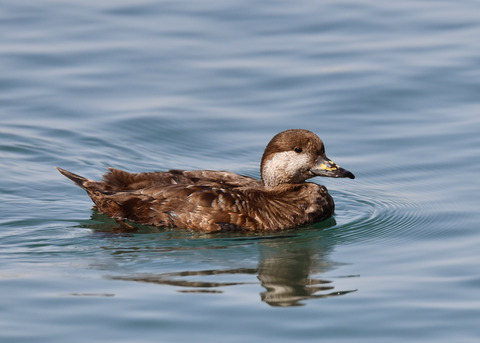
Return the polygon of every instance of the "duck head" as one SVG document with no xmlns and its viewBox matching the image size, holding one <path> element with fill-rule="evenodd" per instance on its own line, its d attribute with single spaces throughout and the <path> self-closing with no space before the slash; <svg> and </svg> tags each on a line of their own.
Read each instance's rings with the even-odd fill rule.
<svg viewBox="0 0 480 343">
<path fill-rule="evenodd" d="M 272 138 L 266 148 L 261 161 L 261 173 L 262 181 L 265 187 L 274 187 L 283 184 L 296 184 L 305 182 L 308 179 L 317 176 L 322 176 L 338 178 L 349 178 L 353 179 L 356 177 L 350 172 L 340 167 L 328 158 L 325 153 L 324 144 L 318 136 L 310 131 L 302 129 L 292 129 L 281 132 Z"/>
</svg>

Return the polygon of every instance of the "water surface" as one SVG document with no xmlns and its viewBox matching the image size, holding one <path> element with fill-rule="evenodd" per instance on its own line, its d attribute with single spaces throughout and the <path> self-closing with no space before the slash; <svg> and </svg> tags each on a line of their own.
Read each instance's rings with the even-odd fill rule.
<svg viewBox="0 0 480 343">
<path fill-rule="evenodd" d="M 475 342 L 480 338 L 479 208 L 480 136 L 480 43 L 479 4 L 474 1 L 407 1 L 387 2 L 317 1 L 277 2 L 229 1 L 41 1 L 30 3 L 5 0 L 0 5 L 0 292 L 0 337 L 3 342 L 100 342 L 264 341 Z M 322 223 L 274 234 L 225 233 L 212 235 L 148 227 L 131 234 L 117 232 L 113 221 L 92 211 L 89 197 L 54 169 L 56 165 L 97 180 L 109 165 L 134 172 L 171 169 L 222 169 L 259 178 L 259 161 L 266 143 L 281 130 L 299 127 L 314 131 L 324 140 L 329 157 L 356 175 L 356 180 L 318 178 L 313 181 L 326 185 L 336 201 L 336 216 Z"/>
</svg>

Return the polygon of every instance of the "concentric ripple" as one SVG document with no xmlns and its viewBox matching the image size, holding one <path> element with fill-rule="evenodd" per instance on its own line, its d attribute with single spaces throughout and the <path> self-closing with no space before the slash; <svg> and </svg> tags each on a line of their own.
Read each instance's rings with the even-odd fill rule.
<svg viewBox="0 0 480 343">
<path fill-rule="evenodd" d="M 351 192 L 345 191 L 333 192 L 333 195 L 336 200 L 336 214 L 335 218 L 337 225 L 335 228 L 336 235 L 339 241 L 352 241 L 378 239 L 395 237 L 397 239 L 404 239 L 408 238 L 428 235 L 429 233 L 421 229 L 422 225 L 431 220 L 426 204 L 417 201 L 409 197 L 404 197 L 377 190 L 365 190 L 365 192 L 356 190 Z"/>
</svg>

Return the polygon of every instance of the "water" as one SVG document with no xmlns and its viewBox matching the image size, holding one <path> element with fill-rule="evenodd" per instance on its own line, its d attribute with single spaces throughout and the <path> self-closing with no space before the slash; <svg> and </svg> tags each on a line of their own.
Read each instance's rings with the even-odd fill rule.
<svg viewBox="0 0 480 343">
<path fill-rule="evenodd" d="M 5 0 L 0 5 L 0 333 L 1 342 L 101 342 L 264 341 L 477 342 L 480 337 L 479 207 L 480 135 L 480 44 L 479 3 L 475 1 L 362 1 L 281 1 L 271 2 L 235 1 L 50 1 L 24 2 Z M 93 212 L 88 196 L 53 169 L 56 165 L 97 180 L 109 165 L 134 172 L 170 169 L 222 169 L 259 177 L 258 164 L 265 145 L 278 131 L 298 127 L 313 130 L 324 140 L 329 157 L 358 176 L 355 180 L 315 179 L 329 188 L 337 204 L 336 217 L 310 227 L 273 234 L 204 234 L 144 227 L 136 234 L 116 234 L 112 221 Z"/>
</svg>

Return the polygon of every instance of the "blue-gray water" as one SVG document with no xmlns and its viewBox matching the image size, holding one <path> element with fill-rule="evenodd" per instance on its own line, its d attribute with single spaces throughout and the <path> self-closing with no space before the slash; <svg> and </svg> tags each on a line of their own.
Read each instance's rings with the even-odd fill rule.
<svg viewBox="0 0 480 343">
<path fill-rule="evenodd" d="M 479 342 L 480 333 L 480 5 L 478 1 L 174 1 L 27 1 L 7 0 L 0 2 L 0 341 L 5 342 L 261 342 L 349 342 Z M 313 130 L 324 140 L 329 157 L 358 176 L 355 180 L 315 178 L 329 188 L 337 204 L 336 217 L 318 225 L 278 234 L 197 234 L 186 231 L 144 228 L 137 234 L 116 234 L 109 219 L 95 214 L 85 193 L 53 169 L 56 165 L 97 180 L 109 165 L 134 172 L 170 169 L 222 169 L 258 177 L 259 159 L 268 140 L 280 130 L 299 127 Z"/>
</svg>

